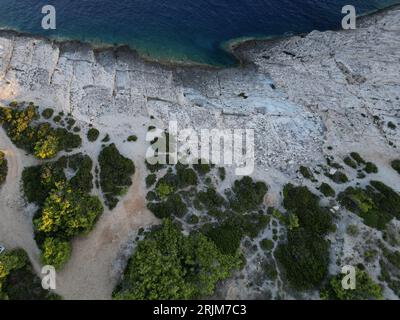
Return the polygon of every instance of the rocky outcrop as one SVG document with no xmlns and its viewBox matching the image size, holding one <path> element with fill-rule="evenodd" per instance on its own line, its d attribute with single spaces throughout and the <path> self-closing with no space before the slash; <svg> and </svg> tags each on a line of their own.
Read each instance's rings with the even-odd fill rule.
<svg viewBox="0 0 400 320">
<path fill-rule="evenodd" d="M 220 70 L 195 67 L 166 66 L 145 61 L 127 48 L 94 49 L 90 45 L 74 42 L 58 42 L 4 31 L 0 32 L 0 97 L 1 101 L 20 100 L 32 100 L 70 112 L 78 119 L 89 122 L 100 122 L 110 116 L 135 121 L 138 117 L 147 118 L 152 115 L 167 124 L 168 120 L 177 119 L 181 127 L 208 128 L 254 128 L 256 133 L 256 159 L 260 168 L 274 167 L 284 170 L 294 168 L 300 163 L 319 161 L 323 158 L 323 147 L 329 145 L 340 148 L 349 143 L 373 145 L 388 152 L 395 152 L 394 146 L 398 143 L 399 133 L 384 126 L 388 120 L 397 123 L 400 107 L 400 38 L 400 9 L 395 7 L 384 13 L 363 19 L 356 30 L 346 31 L 313 32 L 303 37 L 299 36 L 272 42 L 248 42 L 235 50 L 246 62 L 242 67 Z"/>
</svg>

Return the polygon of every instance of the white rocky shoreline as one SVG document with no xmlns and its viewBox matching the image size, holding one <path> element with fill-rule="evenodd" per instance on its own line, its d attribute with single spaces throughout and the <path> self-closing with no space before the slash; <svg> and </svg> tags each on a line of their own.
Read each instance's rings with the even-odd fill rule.
<svg viewBox="0 0 400 320">
<path fill-rule="evenodd" d="M 73 41 L 59 42 L 9 31 L 0 31 L 0 102 L 6 104 L 12 101 L 34 101 L 37 105 L 72 114 L 84 130 L 91 124 L 105 132 L 120 146 L 123 153 L 133 158 L 138 166 L 139 176 L 135 190 L 144 201 L 145 188 L 144 183 L 145 170 L 143 162 L 147 144 L 144 140 L 149 124 L 167 128 L 169 120 L 177 120 L 180 128 L 191 127 L 196 129 L 217 128 L 226 129 L 249 128 L 256 130 L 256 170 L 253 177 L 266 181 L 269 187 L 269 204 L 279 206 L 281 188 L 288 180 L 314 188 L 309 181 L 303 179 L 297 172 L 300 165 L 313 167 L 325 162 L 327 156 L 342 158 L 354 150 L 379 166 L 380 172 L 377 177 L 396 190 L 400 192 L 400 179 L 390 171 L 390 161 L 400 156 L 400 131 L 391 129 L 386 125 L 390 121 L 400 126 L 400 5 L 360 19 L 357 30 L 317 32 L 271 41 L 248 41 L 235 48 L 235 55 L 242 60 L 241 67 L 224 69 L 164 65 L 144 60 L 126 47 L 95 49 L 90 45 Z M 125 233 L 115 240 L 120 224 L 110 226 L 115 217 L 128 218 L 127 212 L 117 209 L 118 214 L 107 213 L 87 240 L 79 239 L 75 244 L 83 249 L 73 257 L 60 277 L 65 286 L 60 292 L 67 298 L 109 298 L 117 276 L 113 270 L 99 264 L 97 258 L 110 264 L 115 262 L 115 248 L 123 247 L 132 233 L 129 228 L 155 223 L 154 216 L 149 216 L 141 206 L 143 217 L 124 227 Z M 342 250 L 349 259 L 354 256 L 354 248 L 364 242 L 362 238 L 350 240 L 343 235 L 333 240 L 333 253 Z M 234 283 L 225 295 L 232 298 L 245 298 L 258 296 L 249 289 L 238 292 Z M 140 139 L 132 148 L 121 143 L 132 133 Z M 114 243 L 104 250 L 107 245 L 98 241 L 106 230 Z M 344 229 L 345 223 L 359 219 L 346 213 L 339 224 L 339 230 Z M 37 260 L 37 249 L 23 242 L 32 257 Z M 90 255 L 85 265 L 78 267 L 73 263 Z M 380 268 L 371 266 L 370 272 L 376 279 Z M 99 147 L 84 146 L 97 156 Z M 384 296 L 393 299 L 393 294 L 388 290 Z M 332 266 L 332 272 L 338 271 Z"/>
</svg>

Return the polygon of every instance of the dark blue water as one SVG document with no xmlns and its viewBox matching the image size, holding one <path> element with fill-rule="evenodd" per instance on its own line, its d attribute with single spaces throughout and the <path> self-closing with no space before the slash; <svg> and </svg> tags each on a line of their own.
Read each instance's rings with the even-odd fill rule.
<svg viewBox="0 0 400 320">
<path fill-rule="evenodd" d="M 358 14 L 364 14 L 400 2 L 400 0 L 118 0 L 0 0 L 0 27 L 14 28 L 20 31 L 56 37 L 111 44 L 125 44 L 154 59 L 197 62 L 218 65 L 231 65 L 235 63 L 233 56 L 223 49 L 223 44 L 233 39 L 245 37 L 265 37 L 319 30 L 335 29 L 340 26 L 342 17 L 341 8 L 348 3 L 355 6 Z M 41 30 L 41 7 L 47 4 L 55 5 L 57 12 L 57 29 L 50 31 Z"/>
</svg>

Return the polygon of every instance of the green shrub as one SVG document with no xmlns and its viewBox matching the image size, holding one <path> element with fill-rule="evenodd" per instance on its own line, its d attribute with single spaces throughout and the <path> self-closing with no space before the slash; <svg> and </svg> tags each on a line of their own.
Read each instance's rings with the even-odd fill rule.
<svg viewBox="0 0 400 320">
<path fill-rule="evenodd" d="M 132 135 L 128 137 L 127 140 L 129 142 L 136 142 L 138 139 L 136 135 Z"/>
<path fill-rule="evenodd" d="M 398 160 L 393 160 L 391 163 L 392 168 L 400 174 L 400 159 L 396 159 Z"/>
<path fill-rule="evenodd" d="M 97 140 L 99 136 L 100 132 L 96 129 L 95 128 L 91 128 L 88 130 L 87 137 L 88 141 L 93 142 Z"/>
<path fill-rule="evenodd" d="M 187 208 L 186 204 L 182 200 L 180 195 L 175 193 L 168 196 L 164 202 L 152 202 L 148 204 L 148 209 L 153 212 L 156 217 L 160 218 L 165 218 L 173 216 L 182 217 L 187 213 Z"/>
<path fill-rule="evenodd" d="M 363 220 L 365 224 L 371 227 L 383 230 L 387 223 L 395 217 L 400 218 L 400 195 L 392 189 L 381 182 L 375 181 L 371 181 L 369 186 L 366 189 L 350 187 L 340 194 L 339 194 L 338 199 L 343 206 L 348 210 L 360 216 Z"/>
<path fill-rule="evenodd" d="M 270 251 L 272 250 L 274 246 L 274 242 L 272 240 L 268 239 L 264 239 L 260 241 L 260 245 L 262 249 L 266 251 Z"/>
<path fill-rule="evenodd" d="M 105 198 L 105 202 L 109 209 L 114 209 L 118 202 L 117 197 L 123 194 L 123 191 L 133 183 L 131 177 L 135 172 L 135 167 L 133 161 L 121 155 L 115 145 L 116 144 L 111 144 L 111 145 L 104 147 L 100 153 L 99 157 L 100 173 L 100 184 Z"/>
<path fill-rule="evenodd" d="M 357 163 L 350 157 L 348 156 L 344 159 L 344 163 L 350 167 L 356 169 L 358 167 Z"/>
<path fill-rule="evenodd" d="M 207 188 L 207 190 L 205 191 L 200 191 L 197 196 L 200 202 L 206 209 L 207 210 L 218 209 L 222 207 L 225 201 L 223 197 L 213 188 Z"/>
<path fill-rule="evenodd" d="M 232 194 L 230 197 L 230 206 L 234 211 L 239 212 L 247 212 L 255 210 L 261 205 L 263 204 L 264 197 L 268 190 L 267 185 L 263 182 L 255 182 L 249 177 L 245 177 L 240 180 L 236 180 L 232 189 Z"/>
<path fill-rule="evenodd" d="M 343 184 L 348 182 L 349 181 L 347 176 L 346 175 L 346 174 L 341 171 L 338 170 L 333 174 L 326 173 L 324 174 L 334 182 L 337 184 Z"/>
<path fill-rule="evenodd" d="M 196 172 L 192 169 L 178 163 L 176 166 L 177 183 L 177 187 L 181 188 L 185 188 L 189 186 L 194 186 L 198 184 L 198 180 Z"/>
<path fill-rule="evenodd" d="M 394 130 L 398 127 L 391 121 L 389 121 L 387 125 L 388 127 L 389 128 L 393 130 Z"/>
<path fill-rule="evenodd" d="M 7 160 L 5 157 L 5 156 L 4 152 L 0 151 L 0 185 L 1 185 L 5 182 L 7 175 L 8 171 L 8 167 Z"/>
<path fill-rule="evenodd" d="M 322 183 L 319 189 L 324 196 L 327 197 L 335 197 L 336 193 L 334 189 L 328 184 L 326 183 Z"/>
<path fill-rule="evenodd" d="M 157 180 L 157 178 L 156 174 L 151 174 L 146 177 L 146 187 L 149 188 L 153 185 L 154 185 Z"/>
<path fill-rule="evenodd" d="M 351 153 L 350 154 L 350 155 L 359 165 L 364 164 L 365 164 L 365 160 L 361 157 L 359 153 L 353 152 Z"/>
<path fill-rule="evenodd" d="M 53 116 L 54 112 L 55 111 L 51 108 L 47 108 L 43 110 L 42 115 L 45 119 L 49 119 Z"/>
<path fill-rule="evenodd" d="M 206 233 L 207 237 L 214 242 L 218 249 L 224 254 L 232 255 L 233 256 L 238 252 L 243 234 L 243 232 L 235 225 L 231 223 L 227 222 L 223 224 L 212 228 Z"/>
<path fill-rule="evenodd" d="M 287 278 L 291 286 L 299 290 L 305 290 L 312 289 L 321 285 L 328 272 L 329 260 L 329 244 L 324 238 L 316 234 L 311 233 L 304 229 L 300 228 L 293 231 L 288 232 L 288 242 L 277 247 L 275 255 L 279 262 L 283 267 Z"/>
<path fill-rule="evenodd" d="M 209 164 L 202 164 L 201 165 L 200 160 L 198 164 L 193 164 L 193 168 L 202 176 L 203 176 L 210 172 L 211 170 L 211 165 Z"/>
<path fill-rule="evenodd" d="M 366 163 L 365 172 L 369 174 L 374 173 L 374 174 L 378 173 L 378 169 L 376 165 L 375 164 L 371 162 L 368 162 Z"/>
<path fill-rule="evenodd" d="M 328 300 L 383 300 L 383 292 L 382 287 L 374 282 L 368 274 L 364 271 L 356 269 L 356 288 L 353 290 L 344 290 L 342 284 L 343 274 L 339 274 L 331 278 L 328 283 L 325 287 L 321 292 L 321 298 Z"/>
<path fill-rule="evenodd" d="M 71 246 L 69 242 L 61 240 L 54 238 L 46 238 L 46 239 L 43 245 L 41 257 L 42 261 L 45 265 L 53 265 L 56 270 L 60 270 L 65 263 L 69 260 L 71 253 Z"/>
<path fill-rule="evenodd" d="M 311 289 L 317 287 L 321 284 L 328 272 L 329 258 L 329 245 L 325 238 L 326 234 L 332 230 L 332 217 L 327 209 L 319 206 L 319 197 L 309 191 L 307 187 L 297 187 L 291 184 L 287 184 L 283 190 L 283 205 L 289 214 L 295 214 L 298 218 L 298 225 L 296 228 L 288 229 L 287 237 L 288 237 L 287 243 L 279 245 L 276 251 L 276 256 L 279 262 L 283 267 L 287 278 L 291 286 L 296 289 L 303 290 Z"/>
<path fill-rule="evenodd" d="M 218 167 L 218 173 L 221 180 L 222 181 L 224 181 L 226 177 L 226 171 L 224 167 L 220 167 L 219 169 Z"/>
<path fill-rule="evenodd" d="M 309 180 L 314 180 L 314 176 L 310 169 L 309 168 L 304 166 L 300 166 L 299 170 L 303 177 Z"/>
<path fill-rule="evenodd" d="M 355 237 L 359 234 L 359 230 L 357 226 L 358 225 L 351 225 L 347 226 L 346 230 L 347 234 L 353 237 Z"/>
<path fill-rule="evenodd" d="M 60 297 L 55 294 L 43 289 L 41 285 L 41 280 L 34 271 L 27 254 L 23 249 L 16 249 L 3 252 L 0 256 L 0 300 L 32 300 L 59 299 Z"/>
<path fill-rule="evenodd" d="M 106 143 L 110 141 L 110 137 L 109 134 L 105 134 L 107 135 L 102 139 L 103 140 L 101 141 Z"/>
<path fill-rule="evenodd" d="M 43 234 L 47 237 L 55 236 L 65 239 L 69 239 L 75 236 L 85 234 L 91 231 L 96 221 L 103 211 L 103 207 L 99 199 L 96 197 L 88 195 L 73 189 L 65 183 L 59 182 L 46 199 L 39 215 L 35 217 L 34 221 L 35 231 Z"/>
<path fill-rule="evenodd" d="M 139 242 L 128 264 L 122 281 L 113 292 L 113 299 L 134 300 L 150 300 L 159 299 L 164 300 L 187 299 L 196 299 L 207 297 L 214 293 L 217 282 L 228 278 L 234 270 L 240 266 L 240 258 L 222 254 L 213 243 L 200 233 L 184 236 L 178 228 L 169 220 L 165 220 L 162 226 L 152 231 L 146 235 L 145 239 Z"/>
</svg>

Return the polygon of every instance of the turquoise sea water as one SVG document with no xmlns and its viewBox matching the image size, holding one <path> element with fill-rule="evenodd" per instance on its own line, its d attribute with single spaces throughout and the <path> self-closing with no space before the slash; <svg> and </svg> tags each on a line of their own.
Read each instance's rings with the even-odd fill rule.
<svg viewBox="0 0 400 320">
<path fill-rule="evenodd" d="M 400 0 L 118 0 L 26 0 L 20 1 L 0 0 L 0 27 L 58 38 L 73 39 L 98 43 L 127 45 L 139 51 L 143 55 L 155 59 L 185 62 L 193 62 L 227 66 L 235 64 L 236 60 L 230 53 L 223 49 L 223 44 L 233 39 L 252 37 L 267 37 L 308 32 L 315 29 L 320 30 L 335 29 L 339 27 L 343 16 L 340 10 L 345 4 L 355 5 L 358 14 L 363 14 L 400 2 Z M 48 31 L 41 29 L 42 14 L 40 9 L 47 4 L 55 5 L 57 16 L 57 29 Z"/>
</svg>

